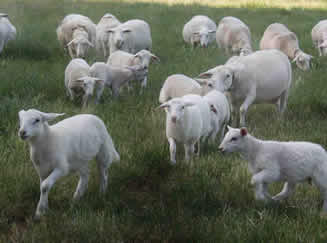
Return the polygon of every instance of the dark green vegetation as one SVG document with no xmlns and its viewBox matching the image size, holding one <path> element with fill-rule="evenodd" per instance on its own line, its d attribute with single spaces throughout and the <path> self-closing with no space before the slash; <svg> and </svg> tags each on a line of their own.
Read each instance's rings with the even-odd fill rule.
<svg viewBox="0 0 327 243">
<path fill-rule="evenodd" d="M 263 31 L 269 24 L 277 21 L 286 24 L 298 35 L 301 48 L 306 52 L 317 56 L 317 51 L 313 49 L 310 35 L 311 29 L 319 20 L 326 17 L 326 12 L 309 10 L 260 9 L 251 5 L 249 9 L 211 8 L 195 5 L 170 7 L 156 4 L 130 4 L 119 2 L 100 3 L 96 2 L 83 3 L 66 1 L 57 1 L 37 3 L 28 0 L 9 3 L 5 7 L 18 31 L 17 40 L 9 44 L 0 57 L 0 242 L 142 242 L 146 241 L 187 242 L 326 242 L 327 221 L 319 217 L 322 201 L 317 188 L 306 183 L 297 187 L 296 193 L 288 201 L 274 205 L 265 205 L 255 202 L 246 163 L 237 155 L 221 155 L 217 150 L 217 145 L 204 148 L 201 155 L 191 166 L 179 159 L 176 167 L 169 164 L 169 151 L 165 134 L 165 113 L 156 109 L 160 87 L 167 76 L 176 73 L 182 73 L 193 76 L 226 61 L 227 57 L 214 45 L 206 49 L 192 49 L 183 43 L 181 32 L 184 24 L 191 16 L 199 13 L 207 15 L 218 22 L 221 17 L 230 15 L 238 17 L 250 26 L 256 50 Z M 56 38 L 55 29 L 62 18 L 68 13 L 79 13 L 89 16 L 96 24 L 106 11 L 114 14 L 122 21 L 138 17 L 149 22 L 152 28 L 153 52 L 160 57 L 161 63 L 150 66 L 149 85 L 144 95 L 123 93 L 118 100 L 112 101 L 110 93 L 106 90 L 101 104 L 81 111 L 80 105 L 71 103 L 65 95 L 64 84 L 64 70 L 70 59 L 60 48 Z M 109 170 L 109 187 L 105 197 L 101 198 L 98 192 L 98 175 L 93 162 L 88 190 L 81 202 L 72 205 L 72 197 L 78 178 L 75 174 L 59 181 L 50 192 L 49 201 L 50 211 L 39 223 L 33 222 L 32 218 L 39 198 L 39 179 L 29 158 L 28 146 L 18 138 L 18 110 L 32 108 L 48 112 L 65 112 L 67 117 L 80 113 L 94 113 L 104 120 L 121 156 L 121 162 L 113 164 Z M 305 73 L 294 67 L 294 79 L 287 112 L 282 120 L 278 119 L 274 106 L 264 105 L 251 107 L 247 117 L 249 131 L 260 138 L 282 140 L 305 140 L 319 143 L 327 148 L 327 93 L 326 74 L 327 62 L 325 58 L 315 58 L 313 70 Z M 281 188 L 281 184 L 270 187 L 273 194 L 278 192 Z M 87 60 L 91 65 L 96 59 L 92 54 Z M 178 147 L 179 158 L 183 157 L 183 150 Z"/>
</svg>

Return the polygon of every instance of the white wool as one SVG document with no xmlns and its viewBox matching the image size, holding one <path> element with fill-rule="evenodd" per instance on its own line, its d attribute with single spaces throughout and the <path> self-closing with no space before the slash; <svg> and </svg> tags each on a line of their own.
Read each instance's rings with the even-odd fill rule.
<svg viewBox="0 0 327 243">
<path fill-rule="evenodd" d="M 17 34 L 16 29 L 9 20 L 7 14 L 0 13 L 0 54 L 8 42 L 15 39 Z"/>
<path fill-rule="evenodd" d="M 318 49 L 319 53 L 320 56 L 324 56 L 327 55 L 327 21 L 326 19 L 318 22 L 313 28 L 311 33 L 312 39 L 314 46 Z"/>
</svg>

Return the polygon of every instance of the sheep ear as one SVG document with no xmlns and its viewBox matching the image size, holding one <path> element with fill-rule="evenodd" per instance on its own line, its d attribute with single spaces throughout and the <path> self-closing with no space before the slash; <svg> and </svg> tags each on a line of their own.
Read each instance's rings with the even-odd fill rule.
<svg viewBox="0 0 327 243">
<path fill-rule="evenodd" d="M 198 75 L 198 78 L 211 78 L 213 74 L 212 72 L 208 71 L 203 73 L 202 73 Z"/>
<path fill-rule="evenodd" d="M 67 47 L 71 45 L 75 40 L 75 39 L 71 40 L 66 46 Z"/>
<path fill-rule="evenodd" d="M 162 104 L 156 108 L 156 110 L 162 108 L 170 107 L 168 106 L 170 105 L 166 102 Z"/>
<path fill-rule="evenodd" d="M 205 79 L 193 78 L 195 81 L 201 85 L 206 85 L 208 83 L 207 79 Z"/>
<path fill-rule="evenodd" d="M 232 127 L 228 125 L 227 124 L 227 129 L 230 130 L 232 129 Z"/>
<path fill-rule="evenodd" d="M 210 30 L 209 33 L 215 33 L 217 31 L 215 30 Z"/>
<path fill-rule="evenodd" d="M 242 135 L 243 137 L 247 135 L 248 133 L 247 129 L 244 127 L 243 126 L 240 130 L 241 137 Z"/>
<path fill-rule="evenodd" d="M 58 117 L 61 116 L 65 115 L 65 113 L 49 113 L 39 112 L 41 111 L 37 112 L 41 115 L 43 121 L 49 121 L 53 120 Z"/>
<path fill-rule="evenodd" d="M 196 104 L 190 101 L 186 101 L 185 103 L 184 101 L 184 106 L 187 107 L 193 106 Z"/>
<path fill-rule="evenodd" d="M 156 62 L 160 62 L 160 59 L 156 56 L 153 54 L 151 54 L 151 60 L 155 60 Z"/>
<path fill-rule="evenodd" d="M 128 33 L 131 32 L 131 29 L 124 29 L 123 31 L 124 33 Z"/>
<path fill-rule="evenodd" d="M 115 31 L 112 29 L 107 29 L 106 32 L 109 33 L 113 33 Z"/>
<path fill-rule="evenodd" d="M 23 110 L 21 110 L 18 112 L 18 116 L 21 117 L 21 115 L 22 115 L 26 112 L 23 108 Z M 0 17 L 1 17 L 1 16 L 0 15 Z"/>
<path fill-rule="evenodd" d="M 8 17 L 10 15 L 3 13 L 1 13 L 0 15 L 0 19 L 2 17 Z"/>
</svg>

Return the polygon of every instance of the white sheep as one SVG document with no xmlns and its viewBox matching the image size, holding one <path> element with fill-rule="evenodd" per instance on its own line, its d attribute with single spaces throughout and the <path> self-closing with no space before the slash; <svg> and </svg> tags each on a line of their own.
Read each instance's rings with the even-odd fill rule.
<svg viewBox="0 0 327 243">
<path fill-rule="evenodd" d="M 193 94 L 204 95 L 214 88 L 213 86 L 213 82 L 209 80 L 201 79 L 203 80 L 197 79 L 193 79 L 185 75 L 181 74 L 174 74 L 169 76 L 168 76 L 163 85 L 160 91 L 159 100 L 160 103 L 163 103 L 167 101 L 172 98 L 181 97 L 188 94 Z"/>
<path fill-rule="evenodd" d="M 19 134 L 20 138 L 28 142 L 30 149 L 30 157 L 37 172 L 40 178 L 40 189 L 41 193 L 40 198 L 35 214 L 35 218 L 39 219 L 42 214 L 44 214 L 48 207 L 48 194 L 55 182 L 62 177 L 76 171 L 79 173 L 80 179 L 73 198 L 77 200 L 82 197 L 87 188 L 89 173 L 88 162 L 96 157 L 100 178 L 100 190 L 103 194 L 106 190 L 108 181 L 107 170 L 112 161 L 120 161 L 120 157 L 115 148 L 112 140 L 103 121 L 94 115 L 86 114 L 77 115 L 63 120 L 49 127 L 48 122 L 64 114 L 46 113 L 33 109 L 19 111 L 19 119 L 20 125 Z"/>
<path fill-rule="evenodd" d="M 169 143 L 170 157 L 170 161 L 175 164 L 176 162 L 176 142 L 182 143 L 184 145 L 185 153 L 185 160 L 189 161 L 194 153 L 194 147 L 196 143 L 200 144 L 200 140 L 202 131 L 203 122 L 201 116 L 201 112 L 198 106 L 194 102 L 187 101 L 182 98 L 174 98 L 160 105 L 159 108 L 164 108 L 166 112 L 166 135 Z"/>
<path fill-rule="evenodd" d="M 153 60 L 155 61 L 160 62 L 160 59 L 154 54 L 147 50 L 142 50 L 138 52 L 135 54 L 131 54 L 127 52 L 119 50 L 117 50 L 109 56 L 107 63 L 108 64 L 114 66 L 128 66 L 141 65 L 148 68 L 149 69 L 150 62 Z M 147 75 L 143 80 L 138 80 L 136 81 L 141 81 L 141 94 L 143 90 L 145 87 L 146 89 L 147 81 Z M 130 83 L 129 81 L 127 84 L 129 89 L 131 88 Z"/>
<path fill-rule="evenodd" d="M 285 25 L 279 23 L 275 23 L 268 26 L 264 33 L 260 42 L 260 50 L 267 49 L 279 49 L 289 57 L 292 61 L 297 63 L 295 64 L 301 69 L 305 71 L 310 69 L 310 62 L 313 57 L 310 55 L 303 52 L 300 48 L 298 39 L 295 33 L 290 31 Z"/>
<path fill-rule="evenodd" d="M 96 38 L 96 25 L 92 21 L 92 20 L 85 16 L 77 14 L 70 14 L 65 17 L 62 21 L 58 27 L 56 31 L 58 40 L 63 47 L 68 49 L 71 58 L 85 57 L 90 47 L 94 47 Z"/>
<path fill-rule="evenodd" d="M 251 37 L 251 33 L 249 27 L 243 22 L 239 18 L 228 16 L 230 17 L 225 17 L 219 22 L 216 34 L 216 40 L 219 47 L 225 50 L 226 53 L 232 55 L 247 55 L 252 53 Z"/>
<path fill-rule="evenodd" d="M 7 43 L 7 42 L 15 39 L 17 34 L 16 29 L 9 20 L 8 18 L 8 14 L 0 13 L 0 54 Z"/>
<path fill-rule="evenodd" d="M 215 86 L 220 87 L 219 91 L 224 92 L 229 90 L 230 93 L 233 110 L 237 118 L 240 114 L 240 122 L 241 126 L 245 126 L 245 116 L 250 105 L 254 103 L 265 103 L 276 104 L 279 112 L 282 114 L 286 109 L 289 91 L 292 80 L 292 71 L 290 62 L 284 53 L 276 49 L 268 50 L 257 51 L 246 56 L 241 56 L 228 63 L 209 70 L 199 75 L 199 77 L 209 78 L 216 83 Z"/>
<path fill-rule="evenodd" d="M 107 31 L 108 29 L 113 28 L 121 24 L 121 23 L 114 15 L 107 13 L 100 20 L 96 27 L 96 47 L 98 55 L 103 55 L 106 61 L 108 57 L 110 52 L 109 47 L 110 49 L 109 39 L 109 35 Z"/>
<path fill-rule="evenodd" d="M 66 93 L 68 97 L 69 95 L 72 101 L 76 96 L 83 95 L 83 108 L 88 104 L 90 98 L 93 94 L 96 88 L 96 95 L 95 102 L 98 103 L 101 96 L 103 92 L 104 87 L 104 83 L 103 79 L 95 78 L 90 76 L 90 72 L 89 71 L 90 67 L 85 60 L 79 58 L 75 58 L 70 61 L 65 70 L 65 81 Z"/>
<path fill-rule="evenodd" d="M 111 54 L 117 50 L 122 50 L 134 54 L 143 49 L 150 50 L 152 46 L 151 30 L 149 24 L 143 20 L 135 19 L 123 23 L 113 28 L 108 29 L 107 32 L 109 32 L 110 54 Z"/>
<path fill-rule="evenodd" d="M 320 56 L 327 55 L 327 20 L 321 20 L 314 26 L 311 33 L 312 39 L 314 46 L 318 49 L 319 53 Z"/>
<path fill-rule="evenodd" d="M 218 141 L 222 141 L 225 131 L 225 129 L 227 125 L 230 120 L 230 108 L 228 100 L 224 93 L 220 92 L 216 90 L 212 90 L 204 96 L 203 97 L 208 103 L 210 107 L 211 113 L 211 129 L 210 140 L 213 144 L 214 142 L 219 131 L 220 131 L 220 140 Z"/>
<path fill-rule="evenodd" d="M 147 76 L 148 72 L 147 68 L 141 65 L 127 66 L 120 66 L 122 67 L 108 65 L 103 62 L 95 62 L 90 68 L 90 75 L 96 79 L 103 80 L 105 85 L 111 89 L 114 97 L 118 97 L 120 89 L 123 86 L 127 83 L 133 80 L 138 80 L 143 79 Z"/>
<path fill-rule="evenodd" d="M 216 26 L 215 22 L 208 17 L 203 15 L 198 15 L 194 16 L 184 25 L 182 34 L 185 42 L 191 44 L 193 48 L 197 45 L 200 45 L 202 47 L 206 47 L 215 40 L 215 34 L 217 26 Z"/>
<path fill-rule="evenodd" d="M 308 142 L 290 142 L 268 141 L 258 139 L 248 133 L 246 128 L 237 129 L 229 127 L 229 130 L 219 147 L 222 152 L 240 152 L 243 158 L 247 160 L 249 164 L 248 167 L 252 175 L 251 184 L 255 186 L 255 199 L 265 201 L 273 199 L 277 201 L 285 199 L 293 193 L 297 183 L 312 179 L 323 195 L 324 202 L 322 210 L 325 215 L 327 212 L 327 153 L 320 145 Z M 278 182 L 281 181 L 286 182 L 281 192 L 272 197 L 268 193 L 268 185 L 273 182 Z"/>
</svg>

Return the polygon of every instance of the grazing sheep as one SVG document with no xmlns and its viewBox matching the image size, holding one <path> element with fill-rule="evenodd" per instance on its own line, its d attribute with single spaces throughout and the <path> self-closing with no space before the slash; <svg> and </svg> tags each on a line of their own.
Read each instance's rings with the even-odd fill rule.
<svg viewBox="0 0 327 243">
<path fill-rule="evenodd" d="M 321 20 L 314 26 L 311 33 L 312 39 L 314 46 L 318 49 L 319 53 L 319 56 L 326 56 L 327 54 L 327 20 Z"/>
<path fill-rule="evenodd" d="M 114 97 L 118 97 L 119 95 L 120 88 L 132 80 L 137 80 L 144 79 L 147 75 L 148 71 L 147 68 L 141 65 L 127 66 L 122 66 L 120 67 L 108 65 L 103 62 L 95 62 L 90 68 L 90 75 L 97 79 L 103 80 L 106 86 L 111 88 Z"/>
<path fill-rule="evenodd" d="M 251 184 L 255 186 L 255 199 L 265 201 L 273 199 L 277 201 L 285 199 L 293 193 L 297 183 L 305 181 L 312 178 L 314 182 L 320 190 L 323 196 L 324 201 L 322 210 L 325 215 L 327 212 L 327 153 L 320 145 L 308 142 L 290 142 L 268 141 L 258 139 L 248 133 L 246 128 L 236 129 L 229 127 L 229 130 L 219 147 L 222 152 L 239 152 L 249 163 L 248 167 L 252 175 Z M 280 180 L 285 182 L 283 190 L 275 196 L 271 197 L 268 191 L 268 185 L 273 182 L 279 182 Z"/>
<path fill-rule="evenodd" d="M 198 16 L 194 16 L 184 25 L 183 32 L 183 37 L 185 42 L 191 44 L 194 48 L 196 45 L 200 45 L 202 47 L 206 47 L 215 40 L 215 34 L 217 26 L 216 26 L 215 22 L 208 17 L 206 16 L 200 15 L 196 15 Z"/>
<path fill-rule="evenodd" d="M 216 39 L 217 43 L 220 48 L 225 49 L 225 52 L 230 55 L 247 55 L 252 53 L 251 36 L 250 30 L 247 25 L 238 18 L 229 16 L 230 17 L 225 17 L 219 22 L 216 34 Z"/>
<path fill-rule="evenodd" d="M 194 153 L 194 147 L 197 142 L 199 144 L 201 136 L 203 123 L 201 116 L 201 112 L 198 106 L 194 102 L 187 101 L 182 98 L 173 98 L 167 102 L 160 105 L 159 108 L 165 108 L 166 116 L 166 135 L 169 143 L 170 155 L 170 161 L 175 164 L 176 162 L 176 142 L 182 143 L 184 145 L 185 153 L 185 160 L 189 161 Z"/>
<path fill-rule="evenodd" d="M 127 66 L 142 65 L 143 67 L 147 67 L 148 70 L 149 68 L 150 62 L 153 60 L 160 62 L 160 59 L 155 55 L 149 51 L 147 50 L 142 50 L 138 52 L 135 54 L 131 54 L 127 52 L 119 50 L 117 50 L 109 56 L 107 63 L 108 64 L 114 66 Z M 136 80 L 142 82 L 141 85 L 141 94 L 143 90 L 145 87 L 146 89 L 147 81 L 147 76 L 140 80 Z M 127 83 L 128 89 L 132 88 L 130 86 L 130 82 Z"/>
<path fill-rule="evenodd" d="M 299 48 L 299 42 L 297 37 L 295 33 L 291 32 L 285 25 L 279 23 L 275 23 L 268 26 L 264 33 L 262 38 L 260 42 L 260 50 L 267 49 L 279 49 L 289 57 L 292 61 L 297 63 L 296 64 L 300 69 L 305 71 L 310 69 L 310 63 L 312 56 L 305 53 Z"/>
<path fill-rule="evenodd" d="M 16 37 L 16 29 L 9 20 L 8 18 L 8 14 L 0 13 L 0 54 L 7 43 L 7 42 L 15 39 Z"/>
<path fill-rule="evenodd" d="M 96 97 L 95 101 L 97 104 L 103 92 L 104 84 L 104 79 L 95 78 L 91 77 L 89 71 L 90 67 L 85 60 L 78 58 L 72 59 L 65 69 L 65 84 L 67 96 L 70 96 L 71 100 L 74 100 L 75 96 L 80 96 L 78 95 L 83 94 L 83 108 L 87 105 L 90 97 L 94 94 L 94 88 L 96 88 Z"/>
<path fill-rule="evenodd" d="M 76 14 L 70 14 L 65 17 L 62 21 L 58 27 L 56 31 L 58 40 L 63 47 L 68 49 L 71 58 L 80 58 L 78 57 L 84 58 L 86 55 L 90 47 L 94 47 L 96 38 L 96 25 L 87 17 L 82 15 Z"/>
<path fill-rule="evenodd" d="M 258 51 L 246 56 L 241 56 L 228 63 L 209 70 L 206 72 L 199 75 L 199 77 L 209 78 L 217 83 L 214 85 L 221 88 L 217 90 L 222 92 L 229 91 L 232 105 L 233 111 L 237 113 L 235 117 L 240 116 L 240 122 L 241 126 L 245 126 L 245 116 L 250 105 L 254 103 L 267 103 L 276 104 L 279 112 L 282 114 L 285 110 L 287 105 L 287 101 L 292 79 L 292 71 L 290 62 L 285 54 L 275 48 L 271 50 L 266 50 Z"/>
<path fill-rule="evenodd" d="M 204 95 L 211 90 L 214 89 L 213 84 L 210 80 L 201 80 L 199 79 L 195 80 L 182 74 L 173 74 L 175 75 L 170 75 L 165 81 L 160 91 L 159 100 L 160 103 L 163 103 L 167 101 L 172 98 L 181 97 L 188 94 L 193 94 Z"/>
<path fill-rule="evenodd" d="M 110 49 L 109 39 L 109 35 L 107 31 L 108 29 L 113 28 L 121 24 L 121 22 L 113 15 L 108 13 L 103 16 L 99 22 L 96 27 L 96 47 L 98 55 L 103 55 L 106 61 L 108 57 L 110 52 L 109 47 Z"/>
<path fill-rule="evenodd" d="M 117 50 L 122 50 L 134 54 L 143 49 L 150 50 L 152 46 L 152 41 L 150 28 L 149 24 L 142 20 L 134 19 L 123 23 L 113 28 L 108 29 L 107 32 L 109 32 L 110 55 Z"/>
<path fill-rule="evenodd" d="M 42 214 L 44 214 L 48 207 L 48 194 L 55 182 L 62 177 L 76 171 L 79 173 L 80 179 L 73 198 L 77 200 L 82 197 L 87 188 L 89 173 L 88 161 L 96 157 L 100 178 L 100 190 L 103 194 L 106 190 L 108 181 L 107 170 L 112 161 L 120 161 L 120 157 L 115 148 L 112 140 L 103 121 L 93 115 L 87 114 L 77 115 L 63 120 L 49 127 L 48 122 L 64 114 L 46 113 L 33 109 L 26 110 L 20 110 L 19 115 L 20 128 L 18 134 L 22 140 L 28 141 L 30 149 L 30 157 L 37 172 L 40 178 L 40 189 L 41 193 L 40 198 L 35 214 L 35 218 L 39 219 Z"/>
</svg>

